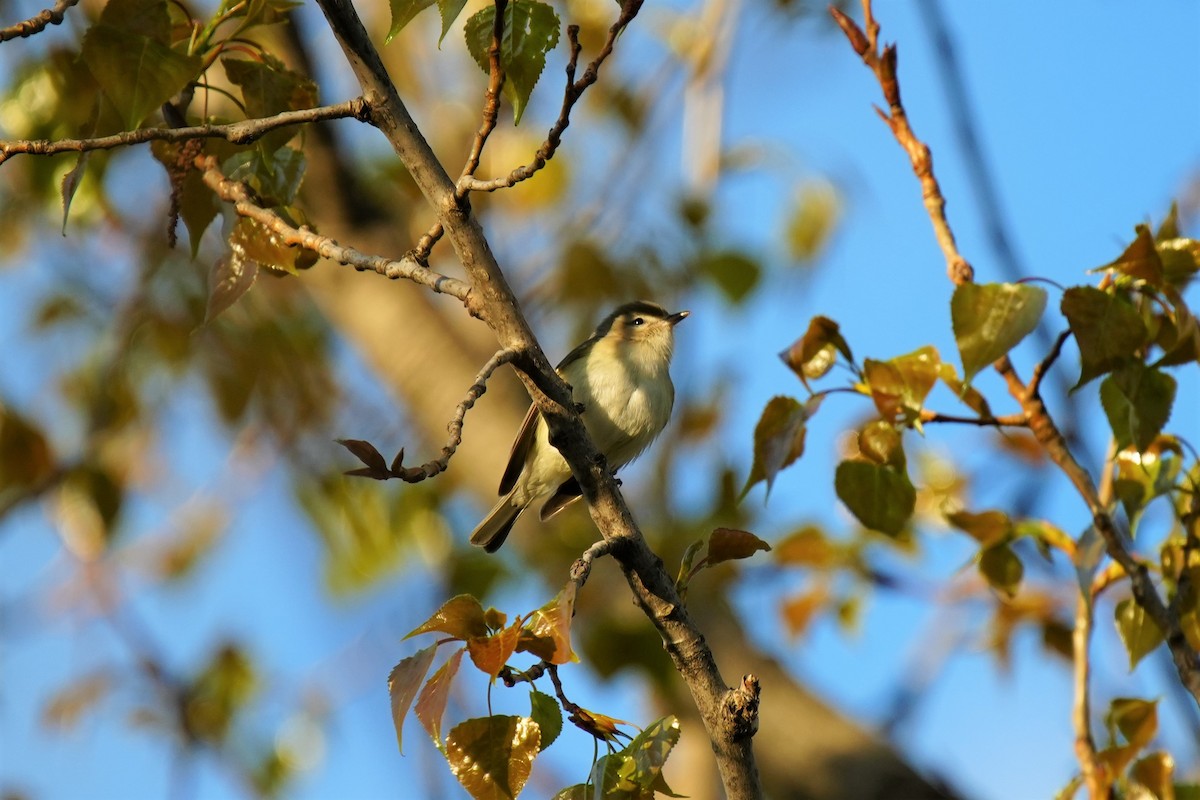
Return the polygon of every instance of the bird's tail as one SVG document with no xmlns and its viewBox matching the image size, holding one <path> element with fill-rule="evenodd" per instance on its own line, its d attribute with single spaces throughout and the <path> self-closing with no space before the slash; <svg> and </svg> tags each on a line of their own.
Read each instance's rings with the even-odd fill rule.
<svg viewBox="0 0 1200 800">
<path fill-rule="evenodd" d="M 516 505 L 512 503 L 512 492 L 504 495 L 472 533 L 470 539 L 471 544 L 482 547 L 488 552 L 494 552 L 500 548 L 504 542 L 520 514 L 524 511 L 528 504 Z"/>
</svg>

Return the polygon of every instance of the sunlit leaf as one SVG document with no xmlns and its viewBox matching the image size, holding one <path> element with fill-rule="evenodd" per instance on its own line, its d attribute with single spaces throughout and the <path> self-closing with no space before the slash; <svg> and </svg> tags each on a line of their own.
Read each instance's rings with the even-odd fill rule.
<svg viewBox="0 0 1200 800">
<path fill-rule="evenodd" d="M 1157 700 L 1149 701 L 1136 698 L 1115 698 L 1111 703 L 1106 718 L 1106 723 L 1110 729 L 1116 729 L 1130 745 L 1139 748 L 1143 747 L 1151 741 L 1158 731 Z"/>
<path fill-rule="evenodd" d="M 1113 372 L 1101 383 L 1100 397 L 1118 448 L 1123 449 L 1131 445 L 1140 452 L 1146 450 L 1155 440 L 1170 417 L 1176 389 L 1176 381 L 1171 376 L 1156 369 L 1146 367 L 1139 361 L 1134 361 Z"/>
<path fill-rule="evenodd" d="M 888 421 L 910 423 L 917 419 L 929 392 L 939 378 L 941 359 L 936 349 L 931 346 L 926 346 L 912 352 L 887 361 L 865 360 L 863 367 L 864 390 L 869 393 L 881 415 Z"/>
<path fill-rule="evenodd" d="M 1011 598 L 1016 595 L 1024 573 L 1023 565 L 1016 553 L 1006 544 L 996 544 L 982 550 L 979 556 L 978 566 L 980 573 L 991 587 Z"/>
<path fill-rule="evenodd" d="M 147 117 L 199 75 L 202 64 L 200 56 L 182 54 L 155 38 L 136 32 L 127 27 L 102 22 L 87 30 L 82 47 L 82 58 L 94 78 L 117 111 L 126 129 L 135 130 Z M 166 16 L 166 3 L 162 2 L 163 15 Z"/>
<path fill-rule="evenodd" d="M 556 46 L 560 33 L 560 21 L 553 8 L 539 0 L 510 0 L 505 9 L 505 17 L 500 52 L 500 63 L 506 75 L 503 91 L 513 107 L 514 125 L 519 123 L 530 96 L 544 68 L 546 54 Z M 492 42 L 496 7 L 488 5 L 467 20 L 465 33 L 468 50 L 485 74 L 490 74 L 489 52 Z"/>
<path fill-rule="evenodd" d="M 442 721 L 449 697 L 449 693 L 459 669 L 465 648 L 456 651 L 433 675 L 421 690 L 416 702 L 415 713 L 420 722 L 429 735 L 438 746 L 442 746 L 441 729 Z M 423 672 L 415 681 L 419 684 L 424 677 Z M 399 732 L 399 722 L 396 728 Z"/>
<path fill-rule="evenodd" d="M 434 644 L 397 663 L 388 676 L 388 687 L 393 721 L 396 732 L 398 747 L 402 754 L 402 732 L 404 719 L 433 661 L 437 648 Z"/>
<path fill-rule="evenodd" d="M 846 460 L 838 465 L 835 477 L 835 487 L 838 496 L 864 527 L 894 536 L 901 534 L 915 508 L 916 492 L 905 470 L 883 465 L 860 461 Z"/>
<path fill-rule="evenodd" d="M 474 665 L 494 680 L 515 650 L 521 633 L 520 627 L 514 625 L 487 636 L 467 639 L 467 650 Z"/>
<path fill-rule="evenodd" d="M 1176 800 L 1173 782 L 1175 762 L 1171 754 L 1164 751 L 1158 751 L 1150 754 L 1140 759 L 1133 764 L 1130 773 L 1133 778 L 1152 792 L 1157 800 Z"/>
<path fill-rule="evenodd" d="M 662 768 L 674 747 L 678 743 L 681 733 L 679 722 L 674 716 L 667 716 L 651 724 L 633 738 L 624 749 L 624 753 L 630 758 L 632 768 L 624 773 L 624 778 L 641 790 L 651 790 L 660 775 Z"/>
<path fill-rule="evenodd" d="M 553 664 L 560 665 L 579 660 L 571 648 L 570 636 L 577 586 L 575 582 L 569 582 L 550 602 L 533 612 L 523 628 L 517 646 L 518 650 L 532 653 L 538 657 Z"/>
<path fill-rule="evenodd" d="M 536 722 L 541 733 L 539 749 L 546 750 L 560 734 L 563 728 L 563 721 L 562 712 L 558 702 L 555 698 L 537 690 L 531 690 L 530 695 L 531 709 L 530 718 Z"/>
<path fill-rule="evenodd" d="M 1131 671 L 1141 659 L 1159 646 L 1164 640 L 1164 634 L 1143 608 L 1132 598 L 1126 598 L 1117 604 L 1115 614 L 1117 629 L 1129 655 Z"/>
<path fill-rule="evenodd" d="M 1182 291 L 1200 271 L 1200 240 L 1177 237 L 1159 241 L 1157 245 L 1157 252 L 1163 264 L 1164 276 L 1167 283 L 1177 291 Z"/>
<path fill-rule="evenodd" d="M 229 256 L 223 256 L 214 261 L 209 273 L 209 290 L 207 306 L 205 313 L 205 323 L 209 323 L 234 303 L 252 287 L 258 275 L 258 262 L 251 259 L 240 259 Z"/>
<path fill-rule="evenodd" d="M 968 384 L 980 370 L 1001 358 L 1037 327 L 1046 306 L 1047 292 L 1039 287 L 1016 283 L 993 284 L 964 283 L 956 287 L 951 303 L 953 329 L 963 365 L 965 380 Z"/>
<path fill-rule="evenodd" d="M 884 419 L 879 419 L 868 423 L 858 432 L 857 443 L 859 451 L 865 458 L 874 463 L 888 465 L 902 469 L 906 463 L 901 433 L 894 424 Z"/>
<path fill-rule="evenodd" d="M 539 752 L 540 732 L 537 723 L 527 717 L 496 715 L 484 718 L 468 719 L 451 729 L 446 738 L 444 751 L 451 771 L 474 800 L 510 800 L 520 793 L 528 780 L 534 759 Z"/>
<path fill-rule="evenodd" d="M 1109 372 L 1133 356 L 1149 342 L 1149 335 L 1139 311 L 1125 298 L 1087 285 L 1069 288 L 1064 294 L 1061 303 L 1061 311 L 1067 319 L 1081 354 L 1082 368 L 1076 389 L 1098 376 Z"/>
<path fill-rule="evenodd" d="M 792 596 L 785 599 L 780 606 L 781 617 L 789 637 L 794 638 L 802 636 L 818 613 L 825 609 L 829 600 L 829 594 L 828 587 L 823 583 L 819 583 L 812 589 Z"/>
<path fill-rule="evenodd" d="M 1136 226 L 1136 238 L 1117 259 L 1105 266 L 1105 269 L 1112 269 L 1136 279 L 1145 281 L 1155 287 L 1163 285 L 1164 275 L 1163 264 L 1148 226 L 1140 224 Z"/>
<path fill-rule="evenodd" d="M 442 632 L 456 639 L 464 640 L 487 637 L 488 631 L 482 606 L 476 598 L 470 595 L 463 594 L 448 600 L 427 620 L 404 637 L 405 639 L 427 632 Z"/>
<path fill-rule="evenodd" d="M 819 409 L 820 399 L 814 398 L 803 404 L 791 397 L 777 396 L 768 401 L 754 432 L 754 459 L 750 474 L 741 493 L 743 497 L 759 481 L 766 481 L 768 495 L 778 473 L 797 459 L 803 454 L 807 420 Z"/>
<path fill-rule="evenodd" d="M 788 349 L 780 353 L 780 357 L 788 367 L 792 369 L 806 386 L 809 379 L 813 379 L 823 376 L 833 364 L 835 354 L 840 352 L 850 364 L 854 362 L 850 348 L 840 333 L 839 326 L 835 321 L 823 316 L 815 316 L 810 321 L 808 328 L 803 336 L 795 341 Z"/>
<path fill-rule="evenodd" d="M 752 533 L 745 531 L 726 528 L 717 528 L 710 535 L 706 559 L 708 565 L 711 566 L 725 561 L 749 558 L 760 550 L 769 551 L 771 548 L 769 544 Z"/>
<path fill-rule="evenodd" d="M 828 539 L 822 530 L 814 525 L 807 525 L 778 541 L 773 550 L 774 559 L 777 563 L 823 569 L 835 564 L 840 559 L 840 549 Z"/>
<path fill-rule="evenodd" d="M 977 513 L 960 511 L 945 515 L 950 524 L 974 538 L 984 549 L 1003 542 L 1013 535 L 1013 524 L 1007 514 L 998 510 L 990 510 Z"/>
<path fill-rule="evenodd" d="M 1131 528 L 1135 531 L 1142 512 L 1152 500 L 1170 491 L 1177 481 L 1182 467 L 1183 458 L 1181 445 L 1173 437 L 1161 436 L 1142 452 L 1127 448 L 1118 452 L 1116 459 L 1116 478 L 1114 482 L 1114 492 L 1121 503 L 1130 521 Z"/>
</svg>

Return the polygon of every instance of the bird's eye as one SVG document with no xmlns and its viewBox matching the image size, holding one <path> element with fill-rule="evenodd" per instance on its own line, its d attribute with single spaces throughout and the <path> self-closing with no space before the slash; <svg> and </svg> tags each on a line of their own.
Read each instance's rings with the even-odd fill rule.
<svg viewBox="0 0 1200 800">
<path fill-rule="evenodd" d="M 644 319 L 641 317 L 635 317 L 630 323 L 635 326 L 640 326 L 644 324 Z"/>
</svg>

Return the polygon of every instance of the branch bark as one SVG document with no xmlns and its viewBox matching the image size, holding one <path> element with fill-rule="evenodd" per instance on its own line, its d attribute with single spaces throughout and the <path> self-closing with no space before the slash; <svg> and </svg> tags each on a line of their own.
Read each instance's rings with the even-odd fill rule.
<svg viewBox="0 0 1200 800">
<path fill-rule="evenodd" d="M 551 429 L 551 441 L 564 455 L 583 491 L 591 515 L 604 538 L 613 542 L 613 550 L 638 603 L 659 631 L 676 668 L 690 690 L 711 741 L 728 798 L 759 798 L 762 793 L 752 747 L 752 731 L 733 715 L 746 707 L 743 691 L 730 689 L 721 677 L 708 646 L 675 591 L 674 583 L 650 550 L 624 502 L 601 454 L 596 450 L 572 405 L 569 388 L 557 376 L 533 335 L 479 225 L 468 205 L 459 199 L 454 184 L 409 115 L 349 0 L 318 1 L 360 84 L 373 121 L 387 139 L 437 215 L 470 280 L 477 313 L 492 329 L 501 347 L 519 352 L 513 364 Z M 637 0 L 627 0 L 626 8 L 636 5 Z"/>
</svg>

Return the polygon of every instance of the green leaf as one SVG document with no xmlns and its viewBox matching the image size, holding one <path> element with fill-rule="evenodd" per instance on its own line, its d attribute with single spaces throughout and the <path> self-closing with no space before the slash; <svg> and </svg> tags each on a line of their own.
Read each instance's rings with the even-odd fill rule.
<svg viewBox="0 0 1200 800">
<path fill-rule="evenodd" d="M 546 54 L 556 46 L 560 35 L 560 20 L 552 7 L 537 0 L 511 0 L 506 7 L 500 53 L 500 64 L 506 75 L 503 91 L 513 107 L 514 125 L 518 124 L 534 87 L 544 68 Z M 496 7 L 489 5 L 472 16 L 466 23 L 465 34 L 468 50 L 485 74 L 490 74 L 489 52 L 492 42 Z"/>
<path fill-rule="evenodd" d="M 157 39 L 102 22 L 92 27 L 85 36 L 82 47 L 82 59 L 106 96 L 110 100 L 128 130 L 136 129 L 148 116 L 200 75 L 202 58 L 179 53 Z"/>
<path fill-rule="evenodd" d="M 1148 226 L 1138 224 L 1135 229 L 1137 234 L 1135 239 L 1117 259 L 1104 267 L 1104 269 L 1111 269 L 1138 280 L 1142 280 L 1156 287 L 1161 287 L 1164 280 L 1164 271 L 1163 264 Z"/>
<path fill-rule="evenodd" d="M 822 377 L 833 365 L 836 353 L 841 353 L 849 364 L 854 362 L 850 348 L 840 333 L 839 326 L 835 321 L 823 316 L 816 316 L 811 319 L 805 334 L 794 342 L 788 349 L 780 353 L 780 357 L 787 366 L 794 371 L 807 388 L 809 379 Z"/>
<path fill-rule="evenodd" d="M 715 284 L 732 304 L 737 304 L 743 301 L 759 282 L 762 270 L 756 261 L 741 253 L 734 251 L 721 251 L 703 255 L 694 270 Z"/>
<path fill-rule="evenodd" d="M 483 608 L 476 598 L 467 594 L 461 594 L 447 601 L 427 620 L 404 637 L 406 639 L 426 632 L 439 632 L 444 633 L 456 639 L 465 640 L 476 637 L 484 637 L 488 635 L 488 629 L 485 621 Z"/>
<path fill-rule="evenodd" d="M 263 118 L 287 111 L 308 109 L 316 105 L 318 96 L 316 84 L 310 79 L 290 70 L 281 61 L 264 53 L 258 60 L 228 57 L 221 61 L 229 81 L 240 88 L 248 118 Z M 261 137 L 254 145 L 267 161 L 302 129 L 299 125 L 274 130 Z"/>
<path fill-rule="evenodd" d="M 528 717 L 494 715 L 490 717 L 469 719 L 453 727 L 446 737 L 445 754 L 451 771 L 474 800 L 510 800 L 520 793 L 529 778 L 533 761 L 539 751 L 541 734 L 536 722 Z"/>
<path fill-rule="evenodd" d="M 709 540 L 706 561 L 708 567 L 725 561 L 749 558 L 759 551 L 770 551 L 772 547 L 768 543 L 750 532 L 726 528 L 716 528 L 712 533 Z"/>
<path fill-rule="evenodd" d="M 1016 553 L 1006 544 L 998 544 L 986 548 L 980 552 L 978 567 L 981 574 L 993 588 L 1011 598 L 1016 595 L 1024 572 L 1023 565 Z"/>
<path fill-rule="evenodd" d="M 388 677 L 388 689 L 391 702 L 392 716 L 396 732 L 398 747 L 402 754 L 402 731 L 404 719 L 433 661 L 438 644 L 434 644 L 401 661 L 395 665 Z"/>
<path fill-rule="evenodd" d="M 623 778 L 641 790 L 649 790 L 654 787 L 661 773 L 662 768 L 680 737 L 681 731 L 678 720 L 673 716 L 667 716 L 649 725 L 629 742 L 622 752 L 629 757 L 629 766 L 621 771 Z"/>
<path fill-rule="evenodd" d="M 1107 373 L 1136 355 L 1137 351 L 1149 343 L 1149 335 L 1140 313 L 1127 299 L 1092 287 L 1082 286 L 1069 288 L 1063 295 L 1061 311 L 1067 318 L 1081 355 L 1082 368 L 1079 380 L 1074 388 L 1079 388 L 1097 376 Z"/>
<path fill-rule="evenodd" d="M 886 361 L 865 360 L 863 370 L 864 388 L 871 396 L 881 415 L 890 422 L 903 423 L 913 423 L 917 421 L 925 399 L 939 377 L 941 360 L 937 350 L 931 346 L 926 346 L 912 352 Z"/>
<path fill-rule="evenodd" d="M 393 21 L 385 38 L 385 44 L 390 43 L 397 34 L 419 13 L 434 4 L 434 0 L 390 0 L 390 7 Z"/>
<path fill-rule="evenodd" d="M 557 700 L 553 697 L 537 690 L 531 690 L 530 695 L 531 709 L 530 718 L 537 723 L 541 733 L 539 749 L 546 750 L 560 734 L 563 727 L 562 712 Z"/>
<path fill-rule="evenodd" d="M 1164 640 L 1163 633 L 1140 605 L 1132 598 L 1127 598 L 1116 604 L 1115 619 L 1118 631 L 1128 653 L 1131 671 L 1142 658 L 1160 645 Z"/>
<path fill-rule="evenodd" d="M 998 509 L 975 513 L 960 511 L 945 515 L 950 524 L 974 538 L 984 548 L 988 548 L 1006 541 L 1013 535 L 1014 527 L 1008 515 Z"/>
<path fill-rule="evenodd" d="M 1153 499 L 1166 493 L 1174 487 L 1182 467 L 1183 459 L 1181 446 L 1174 437 L 1160 437 L 1143 452 L 1127 449 L 1118 452 L 1116 460 L 1116 479 L 1114 483 L 1114 490 L 1129 519 L 1131 528 L 1135 530 L 1142 511 Z"/>
<path fill-rule="evenodd" d="M 744 497 L 757 482 L 765 480 L 769 494 L 776 476 L 780 471 L 797 460 L 803 454 L 807 420 L 816 412 L 820 404 L 819 399 L 813 399 L 803 404 L 791 397 L 777 396 L 768 401 L 754 432 L 754 459 L 750 474 L 740 495 Z"/>
<path fill-rule="evenodd" d="M 1165 281 L 1177 291 L 1182 291 L 1200 270 L 1200 240 L 1178 237 L 1157 242 L 1157 253 L 1162 262 Z"/>
<path fill-rule="evenodd" d="M 1046 306 L 1047 296 L 1045 289 L 1023 284 L 1006 283 L 988 284 L 965 283 L 956 287 L 951 303 L 953 329 L 963 365 L 965 380 L 968 384 L 980 370 L 1004 356 L 1037 327 Z"/>
<path fill-rule="evenodd" d="M 835 487 L 839 498 L 866 528 L 895 536 L 899 535 L 915 510 L 916 492 L 905 470 L 869 462 L 848 460 L 840 463 L 836 470 Z"/>
<path fill-rule="evenodd" d="M 63 210 L 62 235 L 66 235 L 67 223 L 71 202 L 82 181 L 90 155 L 90 151 L 84 151 L 79 153 L 74 167 L 63 177 L 60 189 Z"/>
<path fill-rule="evenodd" d="M 1158 731 L 1157 701 L 1149 701 L 1136 698 L 1114 698 L 1104 721 L 1110 730 L 1117 729 L 1125 739 L 1127 743 L 1137 748 L 1141 748 L 1150 743 Z"/>
<path fill-rule="evenodd" d="M 1170 416 L 1176 389 L 1176 381 L 1169 375 L 1135 361 L 1117 370 L 1104 379 L 1100 388 L 1100 397 L 1111 427 L 1118 449 L 1134 446 L 1139 452 L 1146 450 L 1156 439 Z"/>
<path fill-rule="evenodd" d="M 441 44 L 453 23 L 462 11 L 466 4 L 467 0 L 437 0 L 442 25 L 439 40 L 439 48 Z"/>
<path fill-rule="evenodd" d="M 265 154 L 260 150 L 243 151 L 226 160 L 222 166 L 228 179 L 245 182 L 253 190 L 264 207 L 275 207 L 288 206 L 295 201 L 307 169 L 307 162 L 303 152 L 295 148 L 284 146 L 269 154 Z"/>
</svg>

